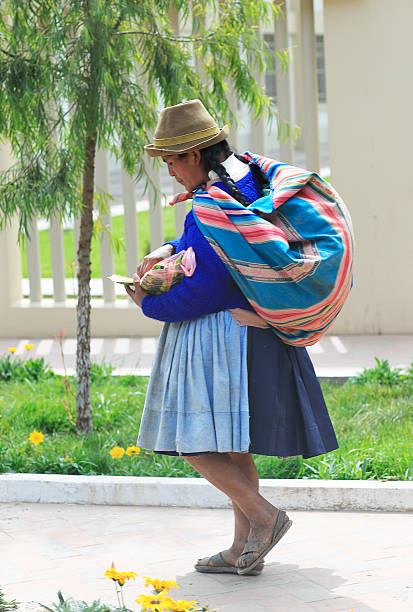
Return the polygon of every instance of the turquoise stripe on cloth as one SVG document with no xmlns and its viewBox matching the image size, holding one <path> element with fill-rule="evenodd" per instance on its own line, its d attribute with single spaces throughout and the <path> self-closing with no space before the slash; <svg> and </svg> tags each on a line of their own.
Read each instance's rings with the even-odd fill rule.
<svg viewBox="0 0 413 612">
<path fill-rule="evenodd" d="M 247 327 L 238 326 L 228 311 L 220 311 L 194 320 L 165 324 L 160 337 L 148 388 L 137 444 L 143 448 L 160 451 L 174 451 L 180 453 L 216 452 L 248 452 L 250 446 L 247 359 Z"/>
</svg>

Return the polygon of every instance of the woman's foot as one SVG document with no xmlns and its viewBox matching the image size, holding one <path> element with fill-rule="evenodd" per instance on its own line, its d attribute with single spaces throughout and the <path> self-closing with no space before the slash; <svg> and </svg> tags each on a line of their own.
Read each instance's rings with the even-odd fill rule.
<svg viewBox="0 0 413 612">
<path fill-rule="evenodd" d="M 240 556 L 247 542 L 247 539 L 234 543 L 233 543 L 231 547 L 220 552 L 210 557 L 206 557 L 198 560 L 198 564 L 203 561 L 202 566 L 206 563 L 211 566 L 215 565 L 220 562 L 229 566 L 236 566 L 236 561 Z"/>
<path fill-rule="evenodd" d="M 243 574 L 256 567 L 288 530 L 292 523 L 284 511 L 277 510 L 271 515 L 262 518 L 262 522 L 252 525 L 249 534 L 248 540 L 236 563 L 238 569 L 238 573 Z"/>
<path fill-rule="evenodd" d="M 229 551 L 223 551 L 214 555 L 200 559 L 198 561 L 195 565 L 196 570 L 202 573 L 225 573 L 238 574 L 238 569 L 235 563 L 236 560 L 232 562 L 227 561 L 225 554 Z M 258 575 L 261 573 L 265 563 L 261 560 L 254 568 L 247 572 L 248 575 Z"/>
</svg>

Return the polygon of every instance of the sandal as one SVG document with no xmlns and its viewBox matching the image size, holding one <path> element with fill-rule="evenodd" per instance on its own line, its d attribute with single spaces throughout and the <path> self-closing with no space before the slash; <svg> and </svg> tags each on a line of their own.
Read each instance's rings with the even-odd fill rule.
<svg viewBox="0 0 413 612">
<path fill-rule="evenodd" d="M 292 522 L 288 517 L 284 511 L 280 510 L 278 513 L 272 532 L 270 540 L 265 544 L 256 540 L 252 540 L 247 542 L 240 557 L 257 551 L 260 554 L 255 558 L 253 558 L 252 562 L 245 566 L 237 567 L 237 572 L 240 576 L 246 574 L 255 568 L 270 551 L 280 540 L 288 530 L 292 524 Z"/>
<path fill-rule="evenodd" d="M 238 568 L 235 566 L 225 561 L 221 552 L 220 552 L 210 557 L 206 557 L 198 560 L 194 567 L 195 567 L 196 571 L 203 573 L 219 573 L 238 574 Z M 258 575 L 262 572 L 264 565 L 264 561 L 250 571 L 246 572 L 249 575 Z"/>
</svg>

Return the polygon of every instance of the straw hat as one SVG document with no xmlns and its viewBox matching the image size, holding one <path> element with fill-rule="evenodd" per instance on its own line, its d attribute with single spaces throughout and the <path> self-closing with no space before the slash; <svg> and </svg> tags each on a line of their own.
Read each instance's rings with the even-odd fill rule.
<svg viewBox="0 0 413 612">
<path fill-rule="evenodd" d="M 157 156 L 187 152 L 196 149 L 202 149 L 224 140 L 229 135 L 229 128 L 226 124 L 221 130 L 200 100 L 195 99 L 173 106 L 165 108 L 161 111 L 158 123 L 155 132 L 153 144 L 146 145 L 145 149 L 150 156 Z"/>
</svg>

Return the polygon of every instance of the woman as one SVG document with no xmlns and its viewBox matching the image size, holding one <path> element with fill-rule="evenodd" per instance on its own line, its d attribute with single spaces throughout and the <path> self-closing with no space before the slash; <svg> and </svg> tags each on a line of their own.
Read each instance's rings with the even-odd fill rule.
<svg viewBox="0 0 413 612">
<path fill-rule="evenodd" d="M 179 454 L 206 479 L 229 496 L 232 502 L 235 522 L 234 539 L 229 548 L 213 556 L 200 559 L 194 567 L 201 572 L 257 574 L 262 571 L 264 557 L 289 529 L 291 522 L 285 512 L 273 506 L 259 494 L 257 472 L 251 453 L 280 456 L 302 455 L 308 457 L 337 449 L 337 442 L 316 377 L 306 350 L 285 345 L 254 311 L 233 280 L 227 268 L 201 233 L 194 212 L 187 214 L 183 236 L 146 256 L 139 266 L 134 289 L 126 290 L 145 315 L 165 322 L 151 376 L 138 441 L 139 446 L 172 455 Z M 198 99 L 162 110 L 153 143 L 145 148 L 151 156 L 161 156 L 171 175 L 191 193 L 200 186 L 213 183 L 245 206 L 261 197 L 263 178 L 258 168 L 233 154 L 226 140 L 228 127 L 220 129 Z M 197 263 L 195 274 L 161 296 L 150 296 L 141 289 L 138 279 L 159 260 L 190 246 L 194 247 Z"/>
</svg>

